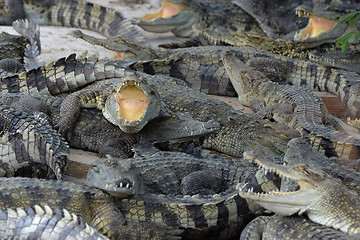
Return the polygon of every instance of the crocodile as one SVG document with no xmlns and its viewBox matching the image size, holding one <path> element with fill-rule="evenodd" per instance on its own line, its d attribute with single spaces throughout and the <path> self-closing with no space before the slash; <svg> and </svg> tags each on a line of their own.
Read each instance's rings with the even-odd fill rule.
<svg viewBox="0 0 360 240">
<path fill-rule="evenodd" d="M 260 216 L 254 219 L 242 232 L 241 239 L 261 239 L 261 237 L 268 239 L 277 239 L 281 238 L 288 239 L 321 239 L 325 236 L 331 236 L 330 239 L 356 239 L 356 237 L 353 238 L 343 232 L 313 222 L 304 217 L 298 216 L 285 217 L 283 216 L 276 215 L 274 216 Z M 289 141 L 287 149 L 282 161 L 279 161 L 288 166 L 295 166 L 301 164 L 305 164 L 313 168 L 319 169 L 325 172 L 334 178 L 340 179 L 345 186 L 359 194 L 360 192 L 359 184 L 360 176 L 359 172 L 341 165 L 335 158 L 328 158 L 316 150 L 312 148 L 310 144 L 303 138 L 295 138 Z M 282 179 L 281 187 L 282 191 L 284 187 L 288 188 L 292 181 L 287 181 Z"/>
<path fill-rule="evenodd" d="M 132 39 L 144 43 L 144 39 L 138 30 L 133 27 L 128 19 L 125 19 L 121 13 L 109 8 L 97 4 L 84 1 L 70 0 L 50 0 L 52 1 L 43 0 L 39 1 L 35 0 L 26 0 L 28 1 L 19 0 L 11 1 L 5 0 L 0 1 L 0 25 L 11 25 L 12 22 L 18 19 L 27 19 L 30 21 L 43 25 L 48 25 L 70 27 L 76 27 L 91 30 L 99 33 L 106 37 L 121 35 L 125 38 Z"/>
<path fill-rule="evenodd" d="M 156 85 L 155 90 L 159 92 L 161 90 L 160 96 L 167 106 L 174 112 L 190 112 L 193 118 L 199 121 L 203 121 L 214 120 L 223 125 L 219 132 L 205 137 L 208 148 L 214 149 L 222 152 L 225 151 L 231 155 L 240 156 L 246 147 L 244 146 L 253 147 L 258 144 L 264 144 L 269 147 L 263 149 L 278 152 L 288 140 L 297 135 L 294 131 L 289 131 L 289 128 L 284 129 L 284 125 L 271 123 L 267 121 L 260 120 L 255 115 L 251 115 L 236 111 L 231 107 L 204 94 L 199 95 L 198 92 L 187 87 L 174 84 L 173 82 L 169 82 L 169 79 L 175 80 L 169 77 L 153 76 L 143 73 L 138 72 L 137 75 L 143 75 L 151 85 Z M 14 77 L 4 78 L 2 88 L 9 92 L 23 91 L 27 92 L 31 91 L 49 93 L 47 86 L 49 83 L 44 76 L 43 70 L 41 68 L 35 71 L 31 71 L 26 74 L 20 74 L 20 80 Z M 119 62 L 106 62 L 105 67 L 100 65 L 96 67 L 97 75 L 101 79 L 114 77 L 114 73 L 124 72 L 124 69 L 120 69 L 116 67 Z M 74 90 L 78 85 L 72 84 L 70 70 L 68 76 L 59 73 L 59 79 L 54 81 L 73 86 Z M 31 82 L 31 75 L 36 74 L 40 77 L 37 78 L 38 83 Z M 239 131 L 237 125 L 247 126 L 247 131 Z M 81 72 L 79 78 L 75 77 L 75 81 L 78 79 L 84 80 L 80 83 L 85 83 L 84 77 Z M 100 84 L 107 84 L 111 87 L 111 79 L 107 82 L 102 80 Z M 94 65 L 88 67 L 90 70 L 89 75 L 93 74 Z M 91 76 L 89 81 L 95 81 L 97 76 Z M 266 136 L 268 137 L 260 140 L 260 136 Z M 52 68 L 58 68 L 51 63 Z M 64 59 L 62 59 L 61 64 L 64 64 Z M 79 67 L 84 67 L 81 63 Z M 203 113 L 199 114 L 200 109 Z M 177 99 L 173 98 L 177 95 Z M 248 139 L 251 141 L 244 141 Z"/>
<path fill-rule="evenodd" d="M 34 205 L 33 207 L 26 207 L 22 208 L 18 207 L 15 209 L 9 208 L 5 210 L 0 209 L 0 222 L 1 226 L 0 230 L 0 234 L 3 239 L 8 238 L 31 239 L 29 238 L 44 239 L 52 239 L 56 240 L 65 239 L 78 239 L 101 240 L 109 239 L 101 234 L 95 229 L 86 223 L 82 218 L 70 213 L 65 209 L 60 209 L 56 207 L 49 207 L 47 204 L 42 207 L 38 205 Z"/>
<path fill-rule="evenodd" d="M 54 174 L 57 179 L 61 179 L 67 162 L 67 156 L 69 153 L 69 147 L 65 140 L 54 130 L 40 119 L 41 113 L 30 114 L 10 106 L 1 102 L 0 106 L 1 112 L 0 116 L 1 126 L 1 151 L 0 172 L 2 177 L 6 176 L 9 177 L 15 175 L 30 165 L 34 166 L 39 164 L 47 166 L 51 171 L 44 177 L 50 177 Z M 26 174 L 32 176 L 31 172 Z"/>
<path fill-rule="evenodd" d="M 259 115 L 285 124 L 300 131 L 301 135 L 309 138 L 315 148 L 320 149 L 324 148 L 326 156 L 335 154 L 339 157 L 347 159 L 356 159 L 360 157 L 360 134 L 354 129 L 353 135 L 349 135 L 340 128 L 338 123 L 339 119 L 336 119 L 329 114 L 323 102 L 314 94 L 310 90 L 296 86 L 280 85 L 271 81 L 259 71 L 249 65 L 244 63 L 231 52 L 229 51 L 222 54 L 224 64 L 231 81 L 238 94 L 239 102 L 245 106 L 249 106 Z M 268 63 L 268 58 L 254 58 L 249 61 L 256 62 L 252 65 L 268 65 L 273 69 L 272 62 Z"/>
<path fill-rule="evenodd" d="M 292 131 L 283 124 L 275 124 L 268 121 L 260 120 L 255 114 L 245 113 L 235 110 L 227 104 L 183 85 L 183 81 L 178 85 L 178 80 L 167 77 L 149 75 L 141 72 L 136 72 L 137 76 L 145 78 L 150 85 L 152 85 L 168 108 L 173 112 L 187 112 L 196 120 L 204 122 L 211 120 L 218 122 L 221 126 L 219 131 L 208 135 L 204 137 L 204 147 L 212 149 L 235 156 L 240 156 L 245 147 L 256 148 L 260 145 L 264 145 L 264 151 L 269 151 L 273 153 L 279 153 L 286 142 L 293 137 L 298 135 L 297 131 Z M 109 86 L 115 86 L 119 84 L 119 80 L 115 78 L 90 85 L 88 89 L 98 89 L 97 84 Z M 240 132 L 238 126 L 242 126 Z"/>
<path fill-rule="evenodd" d="M 272 240 L 282 239 L 287 240 L 296 240 L 294 239 L 303 240 L 326 239 L 353 240 L 358 239 L 359 236 L 350 236 L 347 234 L 338 230 L 331 228 L 315 223 L 308 219 L 304 217 L 300 216 L 294 216 L 288 217 L 277 215 L 271 216 L 260 216 L 251 221 L 241 233 L 240 240 L 259 240 L 263 239 Z"/>
<path fill-rule="evenodd" d="M 186 153 L 164 151 L 160 151 L 149 152 L 143 144 L 134 146 L 141 149 L 141 153 L 135 150 L 135 157 L 128 159 L 120 159 L 109 156 L 97 160 L 92 163 L 87 175 L 87 182 L 91 185 L 101 189 L 107 192 L 113 196 L 122 198 L 133 195 L 146 193 L 170 195 L 211 195 L 218 194 L 241 182 L 245 181 L 251 175 L 256 173 L 257 169 L 246 160 L 240 159 L 229 159 L 219 156 L 213 156 L 206 158 L 198 158 Z"/>
<path fill-rule="evenodd" d="M 329 175 L 334 178 L 340 179 L 343 184 L 348 188 L 360 194 L 359 182 L 360 180 L 359 166 L 359 162 L 352 160 L 351 162 L 353 165 L 346 163 L 346 164 L 340 159 L 333 157 L 328 158 L 325 155 L 313 148 L 311 146 L 304 138 L 294 138 L 288 142 L 287 149 L 283 157 L 282 163 L 291 166 L 302 164 L 305 164 L 325 172 Z"/>
<path fill-rule="evenodd" d="M 29 178 L 17 178 L 1 178 L 0 197 L 1 198 L 0 209 L 5 210 L 9 208 L 24 208 L 38 205 L 45 209 L 45 204 L 51 208 L 56 207 L 60 209 L 65 209 L 70 213 L 82 218 L 86 223 L 95 228 L 102 234 L 111 239 L 132 239 L 136 238 L 143 239 L 178 239 L 177 235 L 183 231 L 175 230 L 159 226 L 155 223 L 143 222 L 140 224 L 130 218 L 125 218 L 126 215 L 119 210 L 112 197 L 100 190 L 84 184 L 74 183 L 64 181 L 60 181 Z"/>
<path fill-rule="evenodd" d="M 288 40 L 292 39 L 295 32 L 305 24 L 303 19 L 298 17 L 298 15 L 294 14 L 294 9 L 302 4 L 303 0 L 297 0 L 289 2 L 284 0 L 268 1 L 257 1 L 233 0 L 234 4 L 240 7 L 255 19 L 261 28 L 267 36 L 273 39 L 279 38 Z"/>
<path fill-rule="evenodd" d="M 300 42 L 308 47 L 313 47 L 318 46 L 324 43 L 335 42 L 347 33 L 357 29 L 345 23 L 339 23 L 338 21 L 341 16 L 347 13 L 352 12 L 360 8 L 360 5 L 357 3 L 336 5 L 334 4 L 329 5 L 325 4 L 308 2 L 305 2 L 299 6 L 295 9 L 296 13 L 300 16 L 306 16 L 309 20 L 308 25 L 300 31 L 294 35 L 294 42 Z"/>
<path fill-rule="evenodd" d="M 159 204 L 168 214 L 160 216 L 158 221 L 176 228 L 184 229 L 183 238 L 200 239 L 208 238 L 213 239 L 227 239 L 239 235 L 242 225 L 255 215 L 259 214 L 262 210 L 250 202 L 246 203 L 232 193 L 237 183 L 252 180 L 253 187 L 262 188 L 254 177 L 255 173 L 258 171 L 257 167 L 242 159 L 226 159 L 221 157 L 207 158 L 196 158 L 188 154 L 175 152 L 158 152 L 152 153 L 142 150 L 142 155 L 129 159 L 122 159 L 106 158 L 97 160 L 91 165 L 87 177 L 89 184 L 101 189 L 118 198 L 121 205 L 131 201 L 131 199 L 149 196 L 154 196 L 152 202 L 155 206 Z M 170 206 L 176 202 L 184 204 L 183 213 L 178 212 Z M 217 208 L 216 212 L 210 213 L 208 206 Z M 192 201 L 196 202 L 197 210 L 190 206 Z M 193 217 L 197 218 L 187 222 L 184 218 Z M 144 210 L 146 211 L 148 206 L 145 200 Z M 138 218 L 139 221 L 152 221 L 145 219 Z M 218 205 L 221 201 L 221 209 Z"/>
<path fill-rule="evenodd" d="M 251 190 L 245 191 L 239 185 L 239 195 L 247 199 L 251 199 L 268 210 L 283 216 L 289 216 L 298 213 L 299 215 L 306 213 L 307 217 L 312 221 L 319 224 L 341 230 L 341 231 L 350 235 L 360 234 L 359 217 L 360 219 L 359 199 L 359 195 L 353 191 L 351 191 L 342 184 L 340 180 L 333 178 L 324 172 L 320 170 L 305 164 L 286 166 L 275 164 L 267 161 L 260 155 L 250 152 L 245 152 L 244 157 L 257 164 L 266 171 L 270 172 L 274 172 L 283 178 L 289 179 L 298 184 L 298 189 L 290 192 L 276 191 L 269 193 L 256 193 Z"/>
<path fill-rule="evenodd" d="M 355 49 L 347 49 L 344 54 L 339 52 L 337 53 L 321 52 L 317 50 L 316 50 L 309 52 L 309 60 L 312 61 L 319 63 L 325 66 L 340 68 L 358 73 L 360 73 L 360 55 L 359 50 Z"/>
<path fill-rule="evenodd" d="M 212 46 L 193 47 L 177 49 L 155 49 L 137 45 L 137 44 L 127 40 L 115 39 L 102 40 L 77 32 L 75 35 L 95 44 L 99 44 L 108 48 L 116 51 L 120 49 L 131 52 L 133 58 L 143 59 L 142 60 L 134 61 L 128 65 L 129 68 L 151 74 L 159 74 L 166 75 L 182 79 L 191 87 L 206 93 L 216 95 L 236 96 L 236 92 L 232 85 L 221 60 L 221 53 L 224 51 L 230 51 L 237 55 L 242 61 L 246 62 L 250 59 L 256 57 L 264 57 L 277 60 L 286 71 L 281 80 L 278 79 L 270 72 L 265 73 L 271 80 L 283 83 L 287 83 L 308 88 L 313 91 L 325 91 L 338 95 L 344 104 L 349 110 L 349 114 L 353 116 L 360 116 L 359 108 L 359 85 L 360 79 L 358 74 L 326 66 L 308 61 L 293 59 L 275 54 L 246 47 Z"/>
<path fill-rule="evenodd" d="M 24 71 L 25 69 L 28 70 L 39 67 L 44 64 L 39 58 L 41 51 L 40 35 L 40 31 L 39 27 L 36 23 L 30 22 L 26 20 L 17 20 L 12 23 L 13 28 L 22 36 L 12 35 L 5 32 L 2 32 L 0 36 L 1 42 L 0 48 L 1 50 L 0 64 L 1 74 L 0 76 L 5 76 L 14 73 L 18 73 Z"/>
<path fill-rule="evenodd" d="M 187 114 L 177 113 L 172 114 L 168 117 L 158 117 L 146 125 L 141 131 L 131 134 L 123 132 L 119 127 L 112 124 L 104 118 L 102 112 L 96 109 L 82 109 L 78 119 L 74 126 L 71 139 L 68 140 L 69 146 L 75 148 L 80 148 L 86 150 L 97 152 L 103 156 L 107 154 L 118 157 L 129 157 L 133 155 L 132 146 L 137 143 L 143 143 L 147 142 L 158 143 L 169 142 L 171 146 L 176 145 L 182 142 L 191 140 L 216 131 L 220 128 L 219 124 L 212 120 L 203 122 L 197 121 L 192 118 Z M 26 93 L 0 93 L 0 101 L 30 113 L 39 112 L 48 117 L 48 124 L 52 126 L 56 125 L 60 118 L 60 108 L 64 99 L 60 97 L 40 95 L 30 95 Z"/>
<path fill-rule="evenodd" d="M 136 18 L 132 19 L 132 23 L 139 26 L 147 31 L 154 32 L 158 33 L 171 32 L 176 36 L 181 37 L 191 37 L 196 35 L 192 29 L 192 25 L 197 21 L 198 17 L 197 13 L 190 6 L 187 1 L 171 0 L 162 0 L 162 4 L 160 9 L 154 13 L 146 14 L 140 18 Z"/>
<path fill-rule="evenodd" d="M 105 84 L 102 86 L 82 89 L 68 95 L 61 104 L 60 113 L 60 118 L 58 122 L 59 133 L 71 133 L 72 127 L 75 123 L 78 115 L 82 107 L 93 108 L 97 108 L 102 111 L 105 118 L 110 122 L 117 126 L 123 131 L 129 133 L 134 133 L 139 131 L 150 121 L 157 117 L 171 113 L 162 102 L 151 84 L 147 83 L 146 78 L 138 76 L 130 72 L 125 72 L 121 78 L 111 84 Z"/>
</svg>

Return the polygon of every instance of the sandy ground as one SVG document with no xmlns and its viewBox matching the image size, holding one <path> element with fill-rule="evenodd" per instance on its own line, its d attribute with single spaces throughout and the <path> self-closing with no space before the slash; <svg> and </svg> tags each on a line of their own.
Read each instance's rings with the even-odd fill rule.
<svg viewBox="0 0 360 240">
<path fill-rule="evenodd" d="M 79 54 L 87 50 L 89 54 L 99 53 L 99 57 L 106 57 L 110 58 L 116 55 L 115 53 L 101 47 L 92 45 L 80 39 L 77 39 L 68 34 L 76 28 L 70 28 L 50 26 L 41 26 L 41 41 L 42 49 L 41 58 L 46 62 L 54 61 L 62 57 L 66 57 L 73 53 Z M 130 0 L 116 1 L 112 0 L 97 1 L 89 1 L 94 2 L 104 6 L 110 7 L 122 13 L 126 17 L 130 19 L 134 17 L 139 17 L 146 13 L 153 12 L 159 8 L 161 4 L 161 0 Z M 69 179 L 79 178 L 83 178 L 86 173 L 88 166 L 88 164 L 97 159 L 98 155 L 95 153 L 91 153 L 76 149 L 71 149 L 70 160 L 70 165 L 67 172 Z M 159 34 L 153 34 L 143 31 L 139 28 L 140 30 L 149 41 L 155 43 L 175 41 L 176 39 L 171 33 Z M 222 100 L 227 102 L 236 108 L 247 111 L 250 109 L 242 107 L 238 102 L 236 98 L 218 97 Z M 5 31 L 12 34 L 17 34 L 10 26 L 0 26 L 0 31 Z M 103 37 L 95 32 L 81 29 L 83 32 L 98 37 Z M 78 165 L 74 164 L 73 160 L 80 163 Z M 334 102 L 339 102 L 335 100 Z"/>
</svg>

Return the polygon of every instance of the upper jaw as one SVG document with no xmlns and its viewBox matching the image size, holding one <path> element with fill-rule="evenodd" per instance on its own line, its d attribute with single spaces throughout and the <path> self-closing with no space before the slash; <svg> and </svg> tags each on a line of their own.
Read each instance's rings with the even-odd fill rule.
<svg viewBox="0 0 360 240">
<path fill-rule="evenodd" d="M 303 180 L 288 170 L 290 168 L 269 162 L 263 161 L 260 162 L 256 156 L 253 152 L 244 152 L 244 157 L 256 163 L 265 173 L 269 172 L 273 172 L 280 176 L 283 179 L 287 179 L 295 182 L 299 185 L 299 189 L 294 191 L 286 192 L 281 191 L 277 190 L 272 192 L 266 193 L 255 193 L 252 189 L 244 190 L 244 186 L 237 185 L 239 191 L 239 195 L 244 198 L 253 200 L 263 207 L 273 212 L 283 215 L 291 215 L 295 213 L 303 214 L 318 198 L 320 194 L 310 181 Z"/>
<path fill-rule="evenodd" d="M 321 11 L 316 13 L 302 5 L 296 8 L 296 13 L 299 17 L 304 16 L 310 18 L 307 26 L 295 34 L 294 41 L 302 43 L 305 47 L 314 47 L 322 44 L 327 42 L 331 42 L 339 38 L 345 31 L 348 27 L 347 24 L 342 23 L 338 23 L 339 15 L 333 12 L 329 12 Z"/>
</svg>

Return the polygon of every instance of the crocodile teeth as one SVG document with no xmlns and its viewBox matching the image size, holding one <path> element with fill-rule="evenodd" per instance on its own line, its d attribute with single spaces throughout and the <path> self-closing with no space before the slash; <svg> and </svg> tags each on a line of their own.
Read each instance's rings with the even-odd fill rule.
<svg viewBox="0 0 360 240">
<path fill-rule="evenodd" d="M 128 184 L 124 187 L 129 188 L 130 187 L 129 183 L 126 183 Z"/>
<path fill-rule="evenodd" d="M 120 182 L 120 188 L 123 188 L 123 184 L 124 183 Z"/>
</svg>

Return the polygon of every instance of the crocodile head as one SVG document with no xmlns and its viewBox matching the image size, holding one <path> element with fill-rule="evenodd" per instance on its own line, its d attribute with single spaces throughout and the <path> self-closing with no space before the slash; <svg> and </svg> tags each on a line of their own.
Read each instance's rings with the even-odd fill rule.
<svg viewBox="0 0 360 240">
<path fill-rule="evenodd" d="M 242 62 L 235 54 L 230 51 L 224 51 L 221 56 L 222 56 L 224 67 L 227 73 L 234 88 L 238 95 L 239 102 L 244 105 L 249 106 L 253 97 L 252 90 L 253 86 L 258 83 L 263 82 L 266 78 L 263 73 L 260 72 Z"/>
<path fill-rule="evenodd" d="M 205 122 L 198 121 L 194 119 L 188 114 L 178 112 L 172 115 L 158 118 L 154 121 L 151 122 L 143 129 L 142 134 L 143 138 L 148 141 L 155 142 L 166 142 L 173 143 L 192 140 L 198 137 L 218 131 L 221 127 L 219 123 L 213 120 Z M 156 129 L 156 131 L 153 130 Z"/>
<path fill-rule="evenodd" d="M 305 165 L 298 165 L 288 166 L 275 164 L 258 158 L 253 152 L 245 152 L 244 157 L 258 164 L 260 168 L 268 172 L 273 172 L 279 175 L 283 179 L 287 179 L 295 182 L 299 186 L 296 190 L 287 192 L 281 191 L 276 191 L 268 193 L 254 193 L 251 189 L 246 192 L 240 188 L 239 195 L 244 198 L 253 200 L 265 208 L 278 214 L 288 216 L 297 213 L 299 214 L 306 213 L 311 220 L 320 224 L 338 229 L 349 234 L 356 234 L 360 232 L 360 203 L 359 196 L 354 192 L 346 188 L 340 181 L 329 176 L 325 173 L 321 171 Z"/>
<path fill-rule="evenodd" d="M 162 6 L 158 11 L 154 13 L 146 14 L 140 18 L 135 18 L 132 22 L 147 31 L 159 33 L 169 32 L 170 31 L 179 37 L 193 37 L 194 33 L 192 29 L 192 25 L 197 21 L 197 15 L 189 5 L 182 0 L 162 0 Z"/>
<path fill-rule="evenodd" d="M 123 198 L 139 193 L 143 191 L 142 187 L 143 187 L 140 175 L 136 170 L 132 168 L 131 159 L 116 159 L 111 157 L 107 154 L 106 158 L 102 158 L 92 163 L 87 175 L 87 183 L 95 187 L 107 192 L 111 195 L 118 198 Z"/>
<path fill-rule="evenodd" d="M 340 53 L 337 54 L 333 53 L 320 52 L 316 50 L 309 52 L 309 60 L 313 61 L 315 62 L 326 66 L 339 68 L 360 73 L 360 54 L 359 50 L 355 49 L 356 50 L 347 50 L 344 54 Z"/>
<path fill-rule="evenodd" d="M 111 94 L 107 97 L 103 111 L 105 118 L 115 125 L 120 127 L 121 130 L 128 133 L 134 133 L 139 131 L 151 120 L 159 116 L 162 103 L 158 95 L 151 85 L 147 83 L 145 78 L 132 72 L 127 72 L 121 79 L 120 83 L 116 86 Z"/>
<path fill-rule="evenodd" d="M 294 41 L 302 43 L 305 47 L 314 47 L 328 42 L 332 42 L 336 40 L 342 36 L 348 28 L 348 25 L 344 23 L 337 23 L 342 14 L 339 9 L 335 8 L 334 6 L 324 5 L 318 5 L 314 6 L 311 4 L 302 4 L 296 8 L 296 13 L 300 16 L 304 16 L 309 18 L 307 26 L 294 35 Z"/>
</svg>

